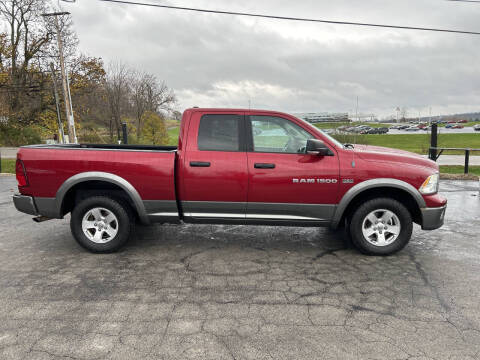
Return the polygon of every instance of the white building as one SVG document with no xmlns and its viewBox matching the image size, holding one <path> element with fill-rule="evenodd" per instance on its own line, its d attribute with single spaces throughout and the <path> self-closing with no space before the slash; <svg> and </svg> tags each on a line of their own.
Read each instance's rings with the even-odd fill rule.
<svg viewBox="0 0 480 360">
<path fill-rule="evenodd" d="M 346 122 L 350 121 L 349 118 L 348 113 L 328 113 L 324 112 L 326 113 L 304 113 L 294 114 L 298 117 L 302 119 L 311 123 L 334 122 Z"/>
</svg>

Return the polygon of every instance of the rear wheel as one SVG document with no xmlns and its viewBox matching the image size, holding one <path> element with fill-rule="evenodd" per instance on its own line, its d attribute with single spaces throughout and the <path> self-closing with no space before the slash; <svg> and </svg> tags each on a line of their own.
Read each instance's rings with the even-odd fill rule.
<svg viewBox="0 0 480 360">
<path fill-rule="evenodd" d="M 129 206 L 121 201 L 105 196 L 95 196 L 81 201 L 72 211 L 70 224 L 72 233 L 77 242 L 83 247 L 93 252 L 102 253 L 112 252 L 118 249 L 128 240 L 129 236 L 133 229 L 134 222 L 131 210 Z"/>
<path fill-rule="evenodd" d="M 356 210 L 351 218 L 350 227 L 350 232 L 353 244 L 362 252 L 366 254 L 377 255 L 389 255 L 399 251 L 405 247 L 409 241 L 411 237 L 413 226 L 411 214 L 405 206 L 396 200 L 388 198 L 379 198 L 367 201 Z"/>
</svg>

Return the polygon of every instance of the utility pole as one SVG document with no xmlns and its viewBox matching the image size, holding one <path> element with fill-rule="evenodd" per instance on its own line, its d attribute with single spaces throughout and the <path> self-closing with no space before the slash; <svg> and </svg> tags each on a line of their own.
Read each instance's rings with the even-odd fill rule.
<svg viewBox="0 0 480 360">
<path fill-rule="evenodd" d="M 45 17 L 54 16 L 56 30 L 57 32 L 57 39 L 62 80 L 63 97 L 64 97 L 66 117 L 67 121 L 67 126 L 69 141 L 69 143 L 77 143 L 76 133 L 75 130 L 73 113 L 72 109 L 70 91 L 65 67 L 63 51 L 63 47 L 59 23 L 58 16 L 65 15 L 69 15 L 69 12 L 56 12 L 52 13 L 41 14 Z"/>
<path fill-rule="evenodd" d="M 54 90 L 54 95 L 55 99 L 57 116 L 59 133 L 60 135 L 60 139 L 61 143 L 65 143 L 65 138 L 62 121 L 61 120 L 59 104 L 57 86 L 56 81 L 56 77 L 54 69 L 54 64 L 50 62 L 50 66 L 52 74 L 52 78 Z"/>
</svg>

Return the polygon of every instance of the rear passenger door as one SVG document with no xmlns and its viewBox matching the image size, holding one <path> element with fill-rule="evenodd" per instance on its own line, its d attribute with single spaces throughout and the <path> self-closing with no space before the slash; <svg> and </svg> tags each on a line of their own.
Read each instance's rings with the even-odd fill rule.
<svg viewBox="0 0 480 360">
<path fill-rule="evenodd" d="M 236 220 L 245 219 L 248 181 L 247 159 L 245 141 L 244 112 L 212 113 L 193 113 L 188 131 L 188 139 L 180 181 L 182 182 L 181 206 L 186 220 L 231 219 Z"/>
</svg>

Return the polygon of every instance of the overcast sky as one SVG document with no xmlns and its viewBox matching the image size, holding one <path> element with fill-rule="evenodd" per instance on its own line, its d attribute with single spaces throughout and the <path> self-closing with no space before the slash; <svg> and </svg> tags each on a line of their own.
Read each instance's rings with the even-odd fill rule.
<svg viewBox="0 0 480 360">
<path fill-rule="evenodd" d="M 293 22 L 209 14 L 106 3 L 95 0 L 78 0 L 72 4 L 61 2 L 62 7 L 71 12 L 80 42 L 80 50 L 90 56 L 102 57 L 107 64 L 111 60 L 121 60 L 132 66 L 155 74 L 176 91 L 179 111 L 191 106 L 210 107 L 248 107 L 250 98 L 252 108 L 271 109 L 289 112 L 355 112 L 357 95 L 359 99 L 359 112 L 374 113 L 380 116 L 393 115 L 396 107 L 408 107 L 410 116 L 428 115 L 430 106 L 434 114 L 480 111 L 480 36 L 463 35 Z M 451 2 L 440 0 L 262 0 L 223 0 L 143 0 L 164 4 L 279 15 L 401 25 L 436 27 L 480 31 L 480 4 Z"/>
</svg>

